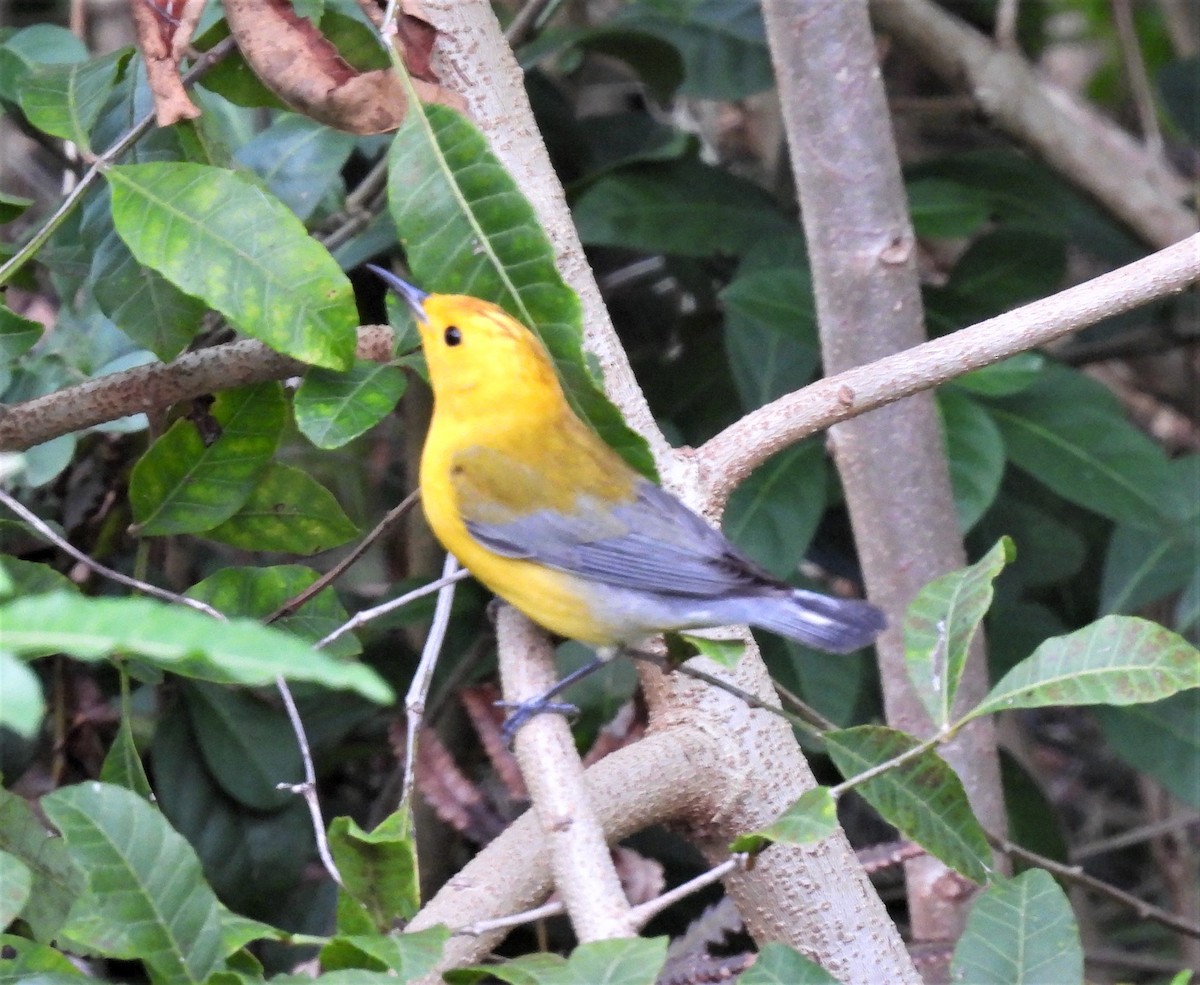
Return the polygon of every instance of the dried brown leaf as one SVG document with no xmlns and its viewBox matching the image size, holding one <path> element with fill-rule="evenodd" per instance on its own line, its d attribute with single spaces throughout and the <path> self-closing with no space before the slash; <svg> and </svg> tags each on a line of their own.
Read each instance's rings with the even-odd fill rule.
<svg viewBox="0 0 1200 985">
<path fill-rule="evenodd" d="M 182 120 L 197 118 L 201 112 L 186 93 L 179 70 L 179 63 L 189 44 L 205 0 L 165 0 L 157 5 L 146 0 L 130 0 L 138 47 L 143 54 L 158 125 L 164 127 Z"/>
</svg>

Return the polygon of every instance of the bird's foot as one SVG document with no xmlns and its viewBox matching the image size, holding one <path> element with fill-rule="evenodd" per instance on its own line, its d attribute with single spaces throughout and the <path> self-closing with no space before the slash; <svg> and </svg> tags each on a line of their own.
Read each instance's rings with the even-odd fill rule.
<svg viewBox="0 0 1200 985">
<path fill-rule="evenodd" d="M 571 703 L 550 700 L 554 694 L 544 694 L 538 697 L 522 702 L 497 701 L 494 705 L 512 711 L 502 725 L 501 734 L 506 746 L 511 746 L 518 730 L 536 716 L 546 713 L 561 714 L 570 717 L 579 714 L 579 708 Z"/>
</svg>

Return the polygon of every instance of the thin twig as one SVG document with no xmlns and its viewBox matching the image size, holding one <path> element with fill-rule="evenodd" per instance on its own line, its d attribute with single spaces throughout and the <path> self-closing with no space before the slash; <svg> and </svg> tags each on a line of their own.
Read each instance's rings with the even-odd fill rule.
<svg viewBox="0 0 1200 985">
<path fill-rule="evenodd" d="M 1141 919 L 1148 919 L 1181 933 L 1200 939 L 1200 925 L 1142 900 L 1137 897 L 1088 874 L 1079 866 L 1066 865 L 1034 852 L 989 831 L 984 832 L 993 848 L 1011 857 L 1044 869 L 1052 874 L 1069 882 L 1091 890 L 1134 910 Z"/>
<path fill-rule="evenodd" d="M 515 49 L 527 40 L 544 20 L 544 16 L 549 8 L 557 6 L 560 0 L 527 0 L 510 22 L 504 33 L 505 38 L 511 48 Z"/>
<path fill-rule="evenodd" d="M 20 517 L 40 536 L 97 574 L 147 595 L 172 603 L 188 606 L 214 618 L 224 621 L 226 617 L 216 609 L 202 601 L 178 594 L 124 574 L 102 564 L 72 545 L 35 514 L 1 488 L 0 503 Z"/>
<path fill-rule="evenodd" d="M 722 879 L 736 869 L 744 866 L 749 855 L 745 853 L 737 853 L 730 858 L 698 876 L 651 900 L 632 908 L 629 916 L 635 926 L 643 927 L 653 918 L 673 904 Z"/>
<path fill-rule="evenodd" d="M 418 738 L 427 696 L 449 623 L 454 594 L 454 583 L 469 574 L 465 569 L 459 569 L 457 559 L 448 552 L 444 561 L 442 577 L 430 585 L 439 587 L 433 619 L 422 649 L 422 654 L 405 699 L 407 735 L 403 781 L 400 803 L 402 807 L 410 804 L 415 778 L 415 761 Z"/>
<path fill-rule="evenodd" d="M 330 851 L 325 831 L 324 822 L 317 793 L 315 770 L 304 726 L 289 688 L 282 675 L 277 675 L 276 684 L 287 712 L 302 757 L 305 779 L 301 784 L 278 783 L 276 788 L 286 790 L 302 795 L 308 807 L 313 828 L 318 854 L 324 867 L 338 886 L 344 887 L 344 883 Z"/>
<path fill-rule="evenodd" d="M 454 929 L 456 934 L 478 936 L 500 930 L 507 930 L 511 928 L 561 915 L 565 912 L 565 907 L 561 900 L 555 900 L 541 906 L 510 915 L 477 922 L 466 927 Z"/>
<path fill-rule="evenodd" d="M 317 594 L 343 574 L 346 570 L 360 559 L 374 542 L 378 540 L 390 527 L 409 511 L 419 498 L 419 490 L 413 490 L 400 504 L 389 511 L 349 554 L 302 591 L 284 603 L 266 618 L 265 623 L 270 624 L 295 612 Z"/>
<path fill-rule="evenodd" d="M 314 647 L 318 649 L 325 647 L 350 632 L 373 620 L 404 606 L 417 599 L 423 597 L 469 576 L 469 572 L 462 569 L 427 584 L 406 594 L 375 607 L 359 611 L 345 623 L 316 643 Z"/>
</svg>

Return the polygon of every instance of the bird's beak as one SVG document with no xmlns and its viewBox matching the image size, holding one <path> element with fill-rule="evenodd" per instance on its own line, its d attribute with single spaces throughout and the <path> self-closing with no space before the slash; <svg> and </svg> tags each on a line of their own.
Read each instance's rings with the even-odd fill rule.
<svg viewBox="0 0 1200 985">
<path fill-rule="evenodd" d="M 415 287 L 384 268 L 371 264 L 366 264 L 367 269 L 371 270 L 403 298 L 410 308 L 419 322 L 428 321 L 423 305 L 429 294 Z"/>
</svg>

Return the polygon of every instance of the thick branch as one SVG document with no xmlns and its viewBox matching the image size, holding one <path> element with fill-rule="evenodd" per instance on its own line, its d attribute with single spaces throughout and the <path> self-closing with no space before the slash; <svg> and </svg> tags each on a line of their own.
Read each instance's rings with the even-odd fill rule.
<svg viewBox="0 0 1200 985">
<path fill-rule="evenodd" d="M 0 408 L 0 451 L 21 451 L 59 436 L 140 412 L 148 413 L 203 395 L 263 381 L 281 379 L 305 373 L 308 365 L 275 352 L 257 340 L 246 339 L 184 354 L 171 362 L 149 364 L 101 377 L 19 404 Z M 384 363 L 392 357 L 393 330 L 386 326 L 364 326 L 359 329 L 357 355 L 362 358 Z"/>
<path fill-rule="evenodd" d="M 1163 248 L 1197 231 L 1197 216 L 1181 204 L 1191 192 L 1187 182 L 1125 132 L 1064 91 L 1042 80 L 1021 56 L 1001 48 L 930 0 L 871 0 L 871 14 L 877 26 L 913 52 L 950 85 L 965 85 L 994 124 L 1045 159 L 1056 171 L 1085 190 L 1149 244 Z"/>
<path fill-rule="evenodd" d="M 1107 318 L 1181 291 L 1200 280 L 1200 237 L 1199 233 L 1179 243 L 1092 280 L 949 335 L 826 378 L 748 414 L 696 450 L 695 455 L 708 495 L 710 512 L 719 512 L 730 493 L 746 475 L 772 455 L 814 432 L 1028 350 L 1033 349 Z"/>
</svg>

